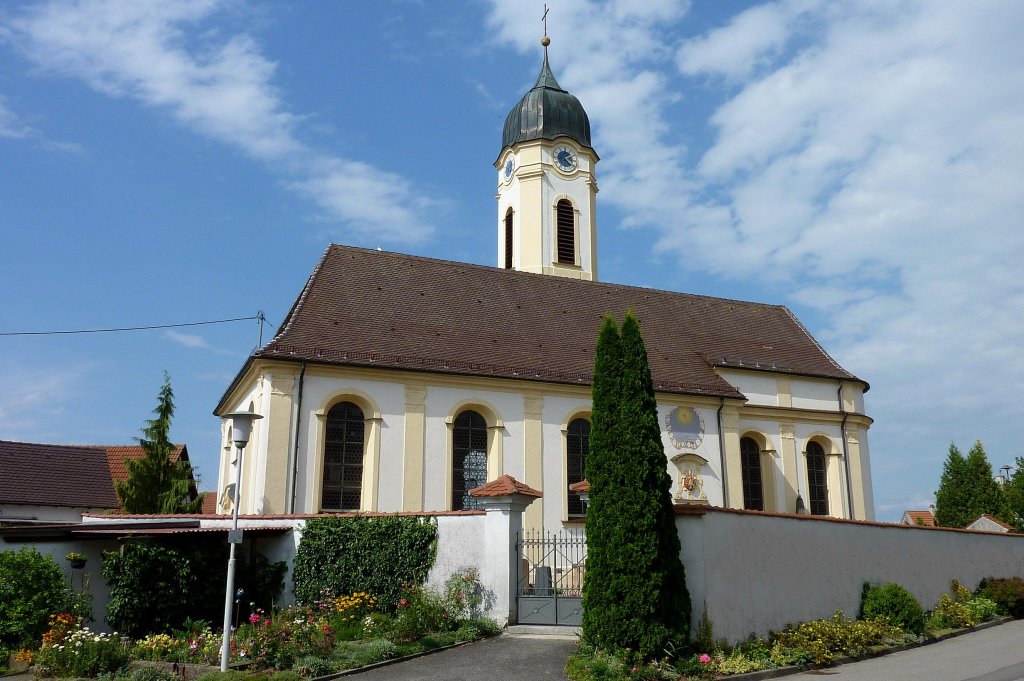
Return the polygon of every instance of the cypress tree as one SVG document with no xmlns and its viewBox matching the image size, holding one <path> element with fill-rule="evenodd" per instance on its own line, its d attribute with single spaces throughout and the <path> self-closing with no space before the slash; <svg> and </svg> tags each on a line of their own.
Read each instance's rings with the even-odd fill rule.
<svg viewBox="0 0 1024 681">
<path fill-rule="evenodd" d="M 169 375 L 165 372 L 163 385 L 158 395 L 158 403 L 154 411 L 156 418 L 148 420 L 146 427 L 142 429 L 143 438 L 136 438 L 144 451 L 144 457 L 125 460 L 128 475 L 125 481 L 115 481 L 115 490 L 122 508 L 125 512 L 135 514 L 168 514 L 195 513 L 201 511 L 202 499 L 196 494 L 189 464 L 171 459 L 176 446 L 169 440 L 169 430 L 174 411 L 173 396 Z"/>
<path fill-rule="evenodd" d="M 1024 530 L 1024 458 L 1018 456 L 1015 461 L 1016 468 L 1004 488 L 1004 493 L 1006 498 L 1008 518 L 1003 519 L 1014 525 L 1018 531 Z"/>
<path fill-rule="evenodd" d="M 599 337 L 595 362 L 593 420 L 587 466 L 591 502 L 587 514 L 587 577 L 584 583 L 584 638 L 598 648 L 622 653 L 627 651 L 644 660 L 662 653 L 668 643 L 681 644 L 688 640 L 691 605 L 680 558 L 680 546 L 671 499 L 671 479 L 668 474 L 647 355 L 637 318 L 629 311 L 619 336 L 612 319 L 606 318 Z M 618 375 L 606 374 L 617 365 Z"/>
<path fill-rule="evenodd" d="M 945 527 L 963 528 L 973 519 L 968 517 L 968 507 L 967 468 L 966 461 L 955 443 L 951 443 L 940 480 L 939 489 L 935 492 L 936 520 L 937 525 Z"/>
<path fill-rule="evenodd" d="M 1013 518 L 1007 507 L 1006 499 L 1003 490 L 995 479 L 992 468 L 980 439 L 970 449 L 965 460 L 970 497 L 967 512 L 968 517 L 965 525 L 973 521 L 983 514 L 989 514 L 1006 522 L 1012 522 Z"/>
</svg>

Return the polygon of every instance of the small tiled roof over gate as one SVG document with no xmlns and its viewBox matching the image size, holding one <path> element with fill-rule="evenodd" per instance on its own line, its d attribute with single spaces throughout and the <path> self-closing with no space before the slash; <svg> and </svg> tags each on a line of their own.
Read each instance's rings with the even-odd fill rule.
<svg viewBox="0 0 1024 681">
<path fill-rule="evenodd" d="M 638 315 L 647 347 L 655 388 L 663 392 L 743 398 L 737 390 L 717 374 L 714 367 L 736 367 L 834 379 L 859 380 L 836 363 L 786 307 L 544 275 L 331 244 L 325 252 L 284 321 L 278 334 L 251 358 L 281 359 L 590 385 L 595 341 L 603 316 L 608 312 L 620 319 L 630 308 Z"/>
</svg>

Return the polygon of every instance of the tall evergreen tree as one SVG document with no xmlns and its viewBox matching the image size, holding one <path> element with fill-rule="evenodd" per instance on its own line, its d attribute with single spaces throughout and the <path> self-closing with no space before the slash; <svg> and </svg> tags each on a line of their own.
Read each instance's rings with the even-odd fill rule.
<svg viewBox="0 0 1024 681">
<path fill-rule="evenodd" d="M 1018 456 L 1015 461 L 1016 467 L 1014 473 L 1011 475 L 1004 488 L 1009 518 L 1003 519 L 1014 525 L 1018 531 L 1024 531 L 1024 458 Z"/>
<path fill-rule="evenodd" d="M 614 651 L 630 650 L 643 659 L 660 654 L 669 642 L 682 643 L 688 640 L 691 605 L 680 558 L 680 546 L 671 499 L 671 479 L 668 474 L 647 355 L 637 318 L 629 311 L 619 336 L 614 321 L 607 317 L 598 340 L 598 352 L 595 359 L 593 420 L 587 466 L 591 503 L 587 516 L 587 578 L 584 583 L 583 637 L 599 648 Z"/>
<path fill-rule="evenodd" d="M 936 493 L 936 521 L 939 526 L 963 528 L 983 514 L 989 514 L 1010 523 L 1014 523 L 1014 515 L 1007 502 L 1007 498 L 999 484 L 994 478 L 993 471 L 980 439 L 971 448 L 965 458 L 954 444 L 950 445 L 949 454 L 944 466 L 939 488 Z"/>
<path fill-rule="evenodd" d="M 939 489 L 935 492 L 936 522 L 939 526 L 963 528 L 974 518 L 968 518 L 969 492 L 967 485 L 967 466 L 966 461 L 955 443 L 951 443 L 940 480 Z"/>
<path fill-rule="evenodd" d="M 169 375 L 165 372 L 163 385 L 158 395 L 158 403 L 154 411 L 156 418 L 148 420 L 142 431 L 143 437 L 136 439 L 144 450 L 144 456 L 137 459 L 125 459 L 127 479 L 123 481 L 115 481 L 115 488 L 122 508 L 126 513 L 141 514 L 161 514 L 194 513 L 201 511 L 202 499 L 197 495 L 188 463 L 171 459 L 176 447 L 169 439 L 170 424 L 174 413 L 173 395 Z"/>
</svg>

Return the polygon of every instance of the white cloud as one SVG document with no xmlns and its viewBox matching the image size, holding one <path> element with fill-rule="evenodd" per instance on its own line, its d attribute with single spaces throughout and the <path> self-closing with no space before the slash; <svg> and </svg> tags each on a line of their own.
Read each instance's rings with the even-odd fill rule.
<svg viewBox="0 0 1024 681">
<path fill-rule="evenodd" d="M 208 348 L 210 347 L 206 339 L 201 336 L 193 334 L 187 334 L 169 330 L 165 332 L 165 337 L 174 342 L 188 348 Z"/>
<path fill-rule="evenodd" d="M 19 139 L 30 137 L 37 133 L 34 129 L 22 123 L 17 115 L 12 111 L 6 107 L 4 99 L 0 96 L 0 137 Z"/>
<path fill-rule="evenodd" d="M 784 1 L 753 7 L 703 35 L 673 46 L 673 31 L 686 32 L 682 12 L 654 21 L 617 15 L 611 5 L 579 1 L 558 6 L 582 32 L 578 50 L 551 53 L 557 75 L 583 101 L 596 127 L 595 142 L 602 155 L 601 198 L 627 213 L 626 225 L 652 228 L 657 235 L 655 251 L 679 254 L 681 266 L 754 285 L 769 284 L 789 301 L 818 311 L 815 333 L 845 366 L 872 382 L 867 411 L 877 419 L 871 437 L 877 497 L 888 507 L 925 498 L 934 490 L 948 442 L 984 439 L 995 462 L 1015 456 L 1018 440 L 1007 423 L 1020 423 L 1024 380 L 1024 282 L 1019 273 L 1024 246 L 1024 40 L 1024 5 L 1014 1 L 840 4 Z M 672 123 L 678 97 L 718 101 L 708 122 L 714 135 L 699 159 L 687 158 L 685 144 L 696 145 L 703 130 L 681 130 Z M 496 1 L 491 14 L 501 40 L 532 51 L 536 27 Z"/>
<path fill-rule="evenodd" d="M 276 64 L 264 56 L 257 41 L 246 33 L 225 37 L 214 31 L 204 32 L 203 22 L 232 3 L 228 0 L 182 0 L 178 2 L 114 2 L 107 0 L 57 0 L 29 9 L 8 23 L 7 38 L 27 57 L 47 71 L 79 79 L 98 91 L 170 112 L 176 120 L 197 133 L 233 147 L 285 175 L 285 185 L 298 189 L 315 203 L 326 218 L 344 223 L 359 234 L 406 242 L 425 240 L 433 228 L 420 210 L 427 203 L 414 187 L 392 174 L 361 163 L 316 151 L 301 140 L 302 116 L 289 111 L 285 99 L 273 82 Z M 387 211 L 361 210 L 363 203 L 391 200 L 393 208 Z M 337 168 L 359 171 L 360 178 L 338 177 Z"/>
<path fill-rule="evenodd" d="M 7 362 L 0 364 L 0 373 L 3 377 L 0 390 L 0 436 L 4 439 L 36 441 L 40 435 L 58 428 L 68 403 L 76 399 L 85 371 L 57 367 L 50 363 L 38 369 L 30 369 Z"/>
</svg>

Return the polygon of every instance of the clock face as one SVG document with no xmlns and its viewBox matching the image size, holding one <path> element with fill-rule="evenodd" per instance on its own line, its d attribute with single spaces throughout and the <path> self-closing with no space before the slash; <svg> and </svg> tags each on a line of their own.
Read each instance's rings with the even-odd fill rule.
<svg viewBox="0 0 1024 681">
<path fill-rule="evenodd" d="M 510 180 L 512 176 L 514 168 L 514 159 L 510 156 L 507 160 L 504 166 L 503 173 L 503 177 L 506 182 Z"/>
<path fill-rule="evenodd" d="M 576 155 L 572 149 L 566 146 L 560 146 L 555 149 L 553 154 L 556 166 L 564 172 L 571 172 L 575 170 L 577 166 L 577 159 Z"/>
</svg>

